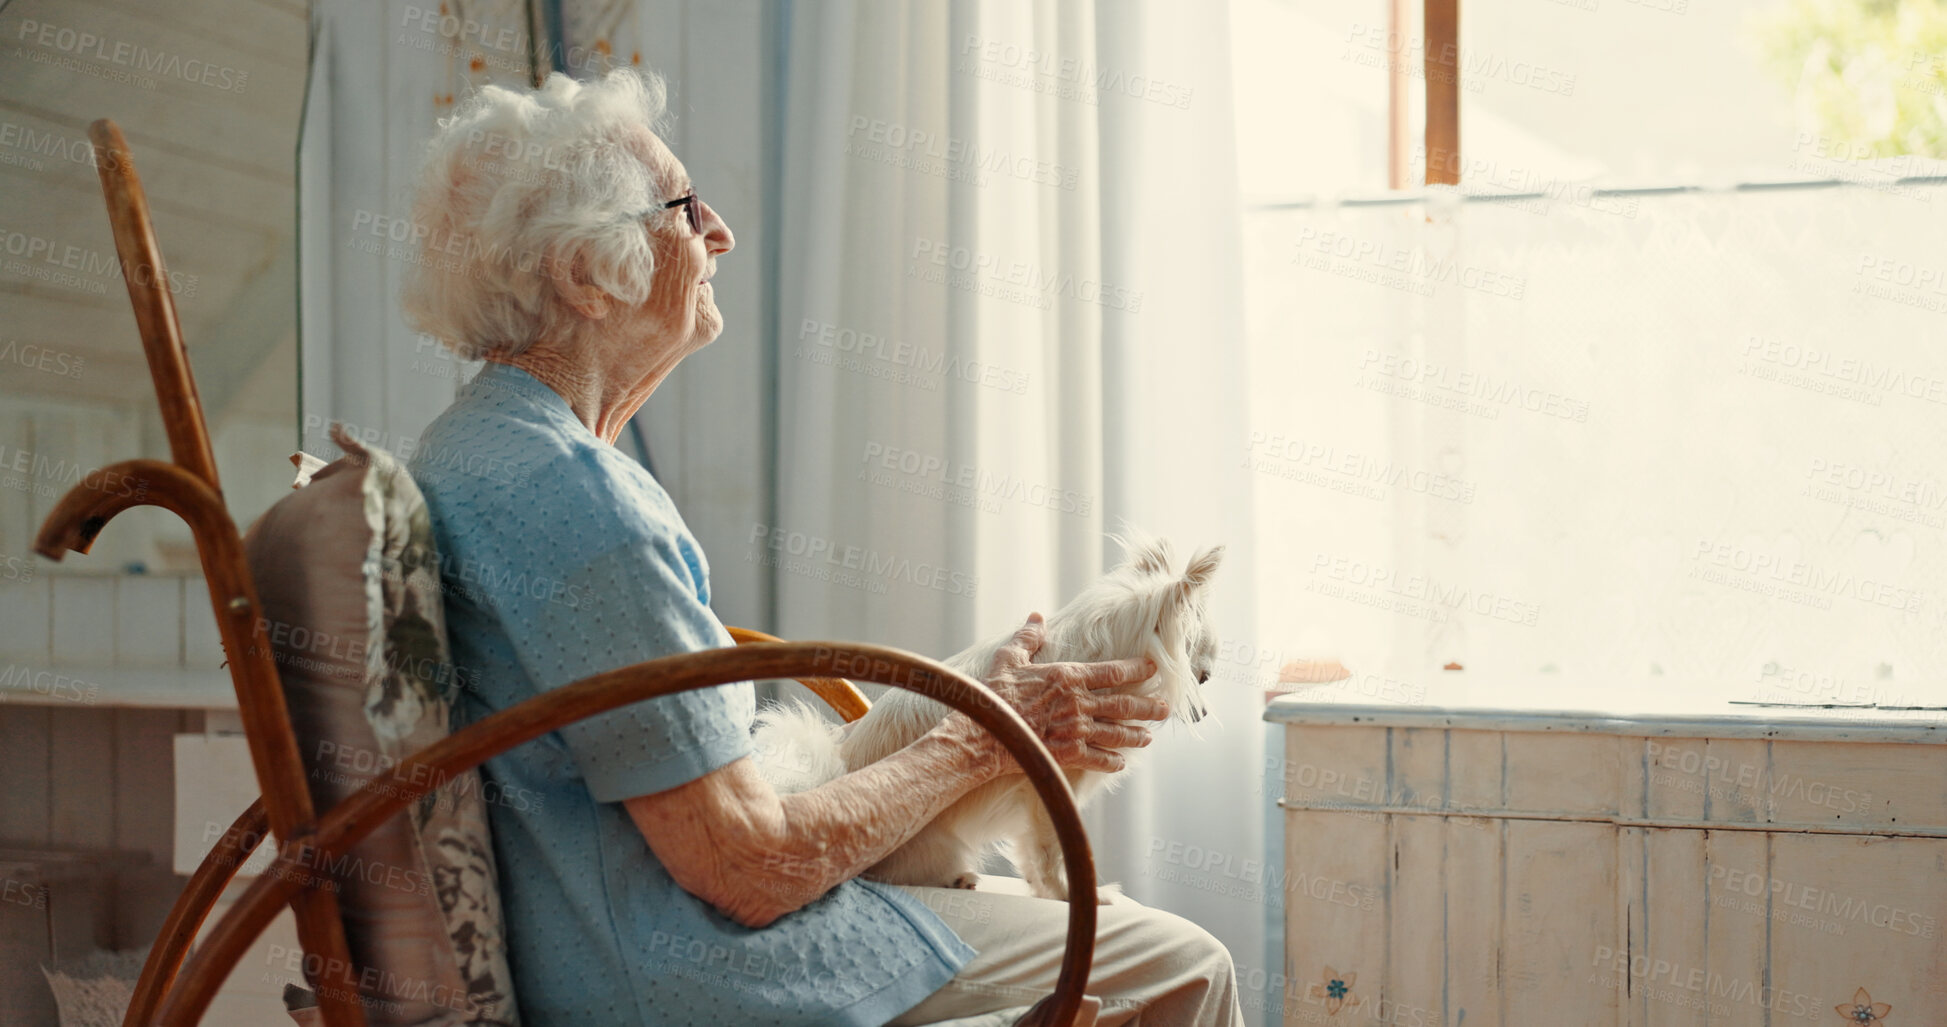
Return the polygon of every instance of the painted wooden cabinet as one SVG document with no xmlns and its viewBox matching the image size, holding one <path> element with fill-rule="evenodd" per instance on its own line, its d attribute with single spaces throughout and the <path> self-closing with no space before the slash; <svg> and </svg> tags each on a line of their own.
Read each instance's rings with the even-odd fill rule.
<svg viewBox="0 0 1947 1027">
<path fill-rule="evenodd" d="M 1758 710 L 1744 713 L 1614 714 L 1325 705 L 1285 698 L 1271 704 L 1266 719 L 1285 724 L 1285 754 L 1270 775 L 1283 794 L 1285 933 L 1283 1023 L 1474 1027 L 1855 1024 L 1947 1025 L 1947 714 L 1922 712 L 1846 718 L 1836 711 Z"/>
</svg>

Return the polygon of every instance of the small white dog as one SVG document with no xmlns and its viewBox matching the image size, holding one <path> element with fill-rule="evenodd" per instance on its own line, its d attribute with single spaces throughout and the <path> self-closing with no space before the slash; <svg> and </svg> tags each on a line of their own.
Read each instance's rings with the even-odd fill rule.
<svg viewBox="0 0 1947 1027">
<path fill-rule="evenodd" d="M 1125 561 L 1046 620 L 1044 642 L 1033 662 L 1092 662 L 1149 656 L 1159 669 L 1150 679 L 1118 691 L 1166 699 L 1174 716 L 1195 723 L 1207 713 L 1199 688 L 1210 676 L 1218 643 L 1207 616 L 1207 588 L 1224 552 L 1221 546 L 1198 551 L 1180 574 L 1174 572 L 1167 541 L 1122 539 Z M 1023 774 L 1013 774 L 974 789 L 865 874 L 876 881 L 908 885 L 973 888 L 983 856 L 996 843 L 1009 842 L 1009 855 L 1034 894 L 1065 901 L 1067 886 L 1058 840 L 1039 799 Z M 889 689 L 858 722 L 839 727 L 804 703 L 768 709 L 758 717 L 754 741 L 759 768 L 780 792 L 803 791 L 872 763 L 914 742 L 952 711 L 944 704 L 905 689 Z M 1013 630 L 944 660 L 947 666 L 979 680 L 989 671 L 995 653 L 1013 638 Z M 1115 774 L 1071 769 L 1067 774 L 1079 804 L 1113 787 Z"/>
</svg>

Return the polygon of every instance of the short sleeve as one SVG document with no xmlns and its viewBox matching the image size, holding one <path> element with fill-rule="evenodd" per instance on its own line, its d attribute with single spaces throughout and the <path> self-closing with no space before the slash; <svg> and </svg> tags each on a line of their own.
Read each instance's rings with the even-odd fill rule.
<svg viewBox="0 0 1947 1027">
<path fill-rule="evenodd" d="M 700 596 L 706 594 L 674 535 L 639 536 L 602 552 L 554 581 L 528 583 L 503 618 L 516 655 L 538 690 L 547 691 L 602 672 L 669 655 L 722 647 L 734 643 Z M 750 753 L 749 729 L 754 713 L 754 692 L 748 682 L 658 697 L 568 725 L 559 731 L 596 801 L 615 802 L 680 786 Z"/>
</svg>

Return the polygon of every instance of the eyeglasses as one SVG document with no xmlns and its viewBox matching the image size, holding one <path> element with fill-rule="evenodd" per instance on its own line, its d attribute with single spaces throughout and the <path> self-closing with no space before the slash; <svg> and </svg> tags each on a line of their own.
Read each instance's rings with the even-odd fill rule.
<svg viewBox="0 0 1947 1027">
<path fill-rule="evenodd" d="M 661 208 L 666 210 L 679 206 L 685 206 L 687 220 L 692 231 L 699 235 L 703 234 L 701 207 L 698 195 L 692 190 L 689 194 L 663 204 Z"/>
</svg>

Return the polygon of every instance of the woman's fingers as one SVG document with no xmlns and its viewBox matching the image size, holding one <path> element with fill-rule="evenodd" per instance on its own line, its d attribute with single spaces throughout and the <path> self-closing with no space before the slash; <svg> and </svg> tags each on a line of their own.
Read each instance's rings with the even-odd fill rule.
<svg viewBox="0 0 1947 1027">
<path fill-rule="evenodd" d="M 1004 646 L 997 650 L 991 664 L 990 677 L 1002 670 L 1026 666 L 1032 662 L 1032 658 L 1040 649 L 1044 640 L 1044 623 L 1041 613 L 1035 612 L 1030 614 L 1026 622 Z"/>
<path fill-rule="evenodd" d="M 1126 758 L 1118 752 L 1093 746 L 1084 746 L 1077 762 L 1071 765 L 1074 769 L 1091 770 L 1113 773 L 1124 769 L 1126 765 Z"/>
<path fill-rule="evenodd" d="M 1092 712 L 1093 716 L 1103 721 L 1164 720 L 1169 716 L 1168 706 L 1165 700 L 1154 697 L 1112 694 L 1096 696 Z"/>
<path fill-rule="evenodd" d="M 1104 722 L 1098 724 L 1092 732 L 1088 742 L 1091 747 L 1110 749 L 1138 748 L 1148 746 L 1152 739 L 1152 733 L 1144 728 Z"/>
<path fill-rule="evenodd" d="M 1091 689 L 1113 688 L 1139 683 L 1154 675 L 1157 669 L 1153 660 L 1147 657 L 1080 664 L 1084 671 L 1084 684 Z"/>
</svg>

